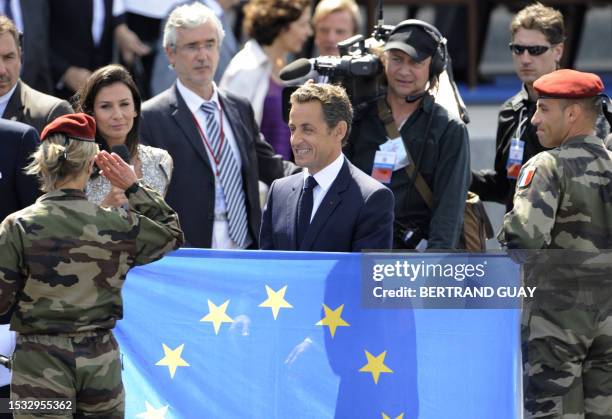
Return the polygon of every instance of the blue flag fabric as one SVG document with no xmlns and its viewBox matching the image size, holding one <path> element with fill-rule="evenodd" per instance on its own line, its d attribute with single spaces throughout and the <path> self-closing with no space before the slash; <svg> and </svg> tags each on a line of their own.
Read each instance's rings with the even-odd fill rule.
<svg viewBox="0 0 612 419">
<path fill-rule="evenodd" d="M 114 330 L 123 355 L 127 418 L 329 418 L 515 419 L 520 416 L 519 309 L 367 309 L 362 305 L 361 254 L 280 252 L 225 251 L 182 249 L 157 262 L 130 271 L 124 289 L 124 318 Z M 496 263 L 505 267 L 509 276 L 517 276 L 517 267 L 507 257 L 497 256 Z M 421 255 L 432 261 L 445 255 Z"/>
</svg>

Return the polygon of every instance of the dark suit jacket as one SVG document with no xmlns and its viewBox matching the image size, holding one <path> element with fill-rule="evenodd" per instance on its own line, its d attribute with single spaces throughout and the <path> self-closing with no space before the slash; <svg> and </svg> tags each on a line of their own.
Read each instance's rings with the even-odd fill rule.
<svg viewBox="0 0 612 419">
<path fill-rule="evenodd" d="M 34 127 L 40 134 L 46 125 L 59 116 L 73 112 L 72 108 L 68 102 L 46 94 L 36 91 L 20 80 L 18 80 L 16 88 L 8 103 L 2 118 L 9 120 L 21 122 Z"/>
<path fill-rule="evenodd" d="M 370 249 L 390 249 L 392 245 L 394 208 L 394 198 L 392 192 L 380 183 L 358 169 L 345 159 L 341 170 L 323 199 L 314 216 L 299 249 L 296 240 L 297 205 L 303 186 L 303 174 L 297 174 L 274 182 L 271 186 L 263 216 L 260 238 L 261 249 L 272 250 L 292 250 L 334 252 L 354 252 Z"/>
<path fill-rule="evenodd" d="M 23 57 L 21 73 L 21 79 L 30 86 L 35 89 L 47 93 L 53 93 L 53 87 L 50 69 L 49 56 L 49 6 L 48 1 L 42 0 L 20 0 L 20 5 L 23 22 L 23 30 L 22 51 Z"/>
<path fill-rule="evenodd" d="M 201 137 L 195 125 L 193 116 L 175 85 L 144 103 L 141 112 L 141 141 L 146 144 L 168 150 L 174 161 L 174 170 L 165 200 L 178 212 L 186 241 L 186 246 L 207 248 L 211 247 L 214 216 L 215 192 L 215 178 Z M 284 170 L 290 171 L 296 166 L 284 165 L 282 159 L 263 138 L 255 121 L 253 111 L 250 105 L 245 99 L 219 91 L 221 105 L 230 123 L 234 136 L 239 147 L 242 163 L 242 179 L 244 188 L 250 236 L 253 240 L 253 247 L 257 247 L 259 229 L 261 221 L 261 212 L 259 198 L 258 179 L 269 184 L 275 179 L 284 176 Z"/>
<path fill-rule="evenodd" d="M 40 141 L 38 136 L 32 127 L 19 123 L 0 119 L 0 197 L 0 221 L 10 214 L 32 204 L 40 194 L 38 183 L 35 177 L 23 174 L 23 169 L 29 162 L 30 155 L 37 149 Z"/>
<path fill-rule="evenodd" d="M 95 46 L 92 34 L 93 6 L 93 0 L 49 0 L 51 29 L 49 42 L 50 48 L 50 61 L 53 81 L 54 85 L 58 83 L 67 69 L 71 66 L 81 67 L 92 71 L 111 62 L 114 42 L 114 30 L 119 23 L 125 22 L 125 15 L 113 17 L 112 13 L 113 5 L 113 0 L 104 0 L 105 17 L 102 36 L 99 44 Z M 68 97 L 72 93 L 65 88 L 56 92 L 60 97 Z"/>
</svg>

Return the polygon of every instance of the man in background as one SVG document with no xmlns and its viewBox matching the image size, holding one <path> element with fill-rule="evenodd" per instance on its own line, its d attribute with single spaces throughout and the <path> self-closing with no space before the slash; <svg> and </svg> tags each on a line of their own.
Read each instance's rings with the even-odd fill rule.
<svg viewBox="0 0 612 419">
<path fill-rule="evenodd" d="M 164 33 L 164 47 L 177 76 L 176 84 L 143 104 L 141 126 L 141 140 L 146 144 L 168 150 L 174 161 L 175 167 L 166 197 L 167 202 L 178 212 L 188 247 L 239 249 L 257 248 L 261 216 L 258 180 L 268 183 L 285 175 L 283 161 L 263 138 L 255 121 L 252 108 L 246 100 L 225 92 L 217 87 L 213 79 L 217 66 L 224 33 L 221 22 L 209 8 L 197 2 L 174 9 L 167 21 Z"/>
<path fill-rule="evenodd" d="M 72 108 L 67 102 L 33 89 L 20 79 L 20 74 L 22 67 L 22 53 L 19 33 L 13 22 L 5 16 L 0 15 L 0 115 L 5 119 L 22 122 L 33 127 L 40 133 L 45 126 L 57 117 L 72 112 Z"/>
<path fill-rule="evenodd" d="M 35 177 L 24 173 L 24 168 L 29 162 L 30 156 L 35 152 L 39 145 L 39 136 L 33 128 L 24 124 L 0 119 L 0 198 L 0 222 L 7 216 L 34 203 L 40 194 L 38 183 Z M 9 323 L 12 311 L 0 317 L 0 355 L 10 356 L 13 350 L 15 341 L 15 333 L 9 331 Z M 0 399 L 8 399 L 10 395 L 10 372 L 4 367 L 0 365 Z M 11 419 L 13 415 L 0 412 L 0 419 Z M 0 35 L 0 46 L 1 44 L 2 35 Z"/>
<path fill-rule="evenodd" d="M 316 6 L 312 19 L 314 30 L 314 44 L 316 49 L 311 56 L 339 56 L 339 52 L 337 47 L 337 43 L 346 40 L 357 33 L 361 25 L 361 19 L 358 7 L 354 0 L 322 0 Z"/>
</svg>

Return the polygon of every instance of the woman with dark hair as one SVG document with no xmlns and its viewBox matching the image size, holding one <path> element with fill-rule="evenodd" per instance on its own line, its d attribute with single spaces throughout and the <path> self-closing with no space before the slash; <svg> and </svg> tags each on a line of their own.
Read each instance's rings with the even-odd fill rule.
<svg viewBox="0 0 612 419">
<path fill-rule="evenodd" d="M 279 77 L 280 70 L 286 65 L 289 54 L 299 53 L 308 37 L 312 35 L 310 20 L 310 0 L 251 0 L 245 7 L 245 31 L 251 38 L 240 52 L 232 59 L 221 80 L 220 87 L 234 94 L 245 97 L 250 101 L 262 133 L 278 154 L 289 160 L 292 155 L 289 141 L 290 135 L 287 125 L 282 118 L 282 91 L 284 84 Z"/>
<path fill-rule="evenodd" d="M 172 158 L 167 151 L 139 144 L 138 136 L 141 104 L 140 94 L 129 72 L 121 65 L 108 65 L 95 71 L 76 95 L 74 99 L 76 109 L 93 117 L 96 121 L 96 141 L 102 150 L 110 151 L 113 146 L 124 145 L 128 148 L 130 160 L 138 178 L 164 196 L 167 190 L 171 177 L 173 166 Z M 89 200 L 97 204 L 108 207 L 117 207 L 127 204 L 127 199 L 121 190 L 111 187 L 110 183 L 95 170 L 86 188 L 86 193 Z"/>
</svg>

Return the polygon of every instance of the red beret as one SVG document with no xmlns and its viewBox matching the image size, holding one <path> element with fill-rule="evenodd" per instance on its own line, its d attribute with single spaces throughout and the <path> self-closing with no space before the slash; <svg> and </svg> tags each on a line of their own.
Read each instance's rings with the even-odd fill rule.
<svg viewBox="0 0 612 419">
<path fill-rule="evenodd" d="M 569 69 L 561 69 L 542 76 L 535 81 L 533 85 L 534 89 L 538 92 L 540 98 L 579 99 L 593 97 L 598 95 L 603 92 L 604 88 L 602 80 L 596 74 L 581 72 Z"/>
<path fill-rule="evenodd" d="M 71 138 L 83 141 L 95 142 L 96 123 L 93 117 L 83 113 L 76 113 L 59 116 L 45 127 L 41 135 L 41 141 L 43 141 L 54 133 L 62 133 Z"/>
</svg>

